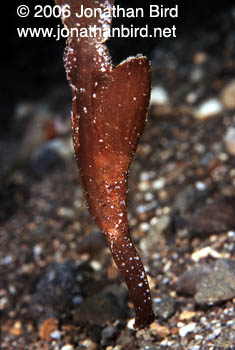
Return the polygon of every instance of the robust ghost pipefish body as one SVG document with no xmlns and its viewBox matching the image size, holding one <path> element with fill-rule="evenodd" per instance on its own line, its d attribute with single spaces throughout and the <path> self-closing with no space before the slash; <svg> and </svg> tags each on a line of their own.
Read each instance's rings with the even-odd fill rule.
<svg viewBox="0 0 235 350">
<path fill-rule="evenodd" d="M 151 296 L 147 279 L 140 257 L 132 242 L 129 231 L 127 217 L 127 188 L 128 170 L 145 125 L 151 86 L 151 69 L 149 61 L 141 55 L 129 58 L 116 67 L 112 65 L 110 56 L 104 43 L 112 21 L 111 15 L 102 16 L 102 10 L 99 18 L 76 18 L 75 14 L 82 1 L 78 0 L 54 0 L 59 6 L 69 5 L 71 10 L 71 16 L 63 19 L 66 28 L 86 28 L 94 26 L 102 30 L 102 36 L 97 37 L 76 38 L 69 35 L 65 55 L 65 64 L 67 76 L 71 86 L 73 95 L 72 112 L 73 142 L 86 199 L 90 213 L 100 229 L 105 235 L 116 264 L 126 280 L 134 306 L 136 315 L 135 328 L 143 328 L 149 325 L 154 319 L 152 308 Z M 104 10 L 113 8 L 114 0 L 87 0 L 85 7 L 93 9 L 98 7 Z"/>
</svg>

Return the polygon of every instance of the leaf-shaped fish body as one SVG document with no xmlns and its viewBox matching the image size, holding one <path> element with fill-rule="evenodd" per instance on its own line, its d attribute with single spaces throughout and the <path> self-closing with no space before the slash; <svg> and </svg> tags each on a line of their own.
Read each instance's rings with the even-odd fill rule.
<svg viewBox="0 0 235 350">
<path fill-rule="evenodd" d="M 126 60 L 116 67 L 112 65 L 107 49 L 103 44 L 106 38 L 74 38 L 70 37 L 67 42 L 65 58 L 66 72 L 73 92 L 73 104 L 72 119 L 74 148 L 89 210 L 99 227 L 106 237 L 116 263 L 126 280 L 134 304 L 136 315 L 136 328 L 143 328 L 153 321 L 154 315 L 152 311 L 151 298 L 147 278 L 140 258 L 131 240 L 128 227 L 127 216 L 127 192 L 128 170 L 145 125 L 150 93 L 151 79 L 150 63 L 146 58 L 140 55 Z M 114 2 L 89 0 L 87 6 L 97 4 L 105 6 Z M 111 22 L 111 18 L 95 20 L 106 28 Z M 72 18 L 64 22 L 69 28 L 77 24 L 76 20 Z M 73 12 L 81 1 L 69 0 Z M 86 26 L 90 24 L 88 19 L 84 17 L 79 25 Z M 57 0 L 61 5 L 64 1 Z"/>
</svg>

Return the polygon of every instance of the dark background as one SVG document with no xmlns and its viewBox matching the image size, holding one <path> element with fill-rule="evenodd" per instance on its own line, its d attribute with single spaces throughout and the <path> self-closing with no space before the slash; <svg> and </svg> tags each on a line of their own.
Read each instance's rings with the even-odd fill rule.
<svg viewBox="0 0 235 350">
<path fill-rule="evenodd" d="M 39 1 L 19 1 L 11 2 L 7 12 L 6 21 L 2 33 L 1 67 L 0 71 L 2 84 L 1 91 L 1 109 L 2 113 L 1 120 L 1 136 L 4 137 L 10 132 L 14 119 L 14 112 L 16 104 L 20 101 L 35 100 L 46 95 L 49 89 L 62 84 L 66 84 L 66 81 L 62 58 L 65 44 L 65 40 L 56 41 L 51 38 L 18 38 L 16 27 L 55 27 L 61 22 L 57 19 L 51 18 L 50 19 L 34 18 L 32 14 L 34 6 L 38 4 L 50 4 L 53 6 L 54 2 L 49 0 Z M 175 39 L 111 39 L 108 44 L 114 63 L 118 62 L 127 56 L 139 53 L 146 54 L 151 60 L 151 53 L 153 49 L 157 47 L 160 41 L 165 40 L 176 40 L 182 36 L 190 36 L 193 28 L 197 27 L 206 30 L 217 30 L 217 28 L 208 28 L 209 19 L 235 5 L 233 0 L 215 1 L 203 0 L 198 1 L 185 1 L 179 3 L 179 19 L 172 18 L 162 19 L 145 17 L 134 20 L 114 19 L 113 26 L 117 26 L 121 23 L 128 25 L 133 24 L 136 26 L 141 26 L 147 23 L 152 27 L 177 25 L 177 38 Z M 133 0 L 116 1 L 116 3 L 123 7 L 143 7 L 148 14 L 149 4 L 162 4 L 171 7 L 178 2 L 172 1 L 158 1 L 154 0 L 137 2 Z M 31 10 L 31 15 L 26 18 L 19 18 L 16 14 L 16 7 L 24 3 L 29 6 Z"/>
</svg>

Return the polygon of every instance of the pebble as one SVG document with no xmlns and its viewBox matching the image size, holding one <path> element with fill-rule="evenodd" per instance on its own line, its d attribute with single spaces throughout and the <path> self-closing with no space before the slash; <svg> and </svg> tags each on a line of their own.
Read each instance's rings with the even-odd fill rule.
<svg viewBox="0 0 235 350">
<path fill-rule="evenodd" d="M 194 117 L 197 119 L 201 120 L 209 118 L 219 114 L 222 112 L 223 108 L 219 100 L 215 98 L 211 98 L 201 103 L 194 111 Z"/>
<path fill-rule="evenodd" d="M 128 310 L 126 305 L 128 292 L 126 288 L 115 284 L 113 284 L 96 293 L 88 298 L 81 304 L 77 307 L 77 311 L 74 315 L 74 321 L 83 326 L 88 323 L 94 326 L 103 326 L 107 322 L 115 321 L 118 319 L 126 319 L 127 314 Z"/>
<path fill-rule="evenodd" d="M 168 95 L 166 90 L 161 86 L 156 86 L 152 88 L 150 103 L 150 104 L 163 105 L 167 104 L 169 99 L 168 100 Z"/>
<path fill-rule="evenodd" d="M 0 311 L 4 310 L 7 306 L 8 302 L 8 298 L 6 297 L 1 297 L 0 302 L 1 300 L 0 305 Z"/>
<path fill-rule="evenodd" d="M 195 183 L 195 186 L 197 190 L 202 191 L 206 190 L 207 187 L 205 183 L 200 181 L 199 181 Z"/>
<path fill-rule="evenodd" d="M 82 347 L 88 350 L 96 350 L 97 348 L 96 342 L 95 344 L 91 339 L 86 339 L 81 342 Z"/>
<path fill-rule="evenodd" d="M 173 208 L 172 208 L 174 212 L 181 215 L 182 216 L 184 216 L 195 203 L 196 202 L 200 200 L 202 195 L 204 196 L 204 192 L 202 191 L 197 191 L 194 185 L 189 185 L 185 187 L 184 187 L 182 191 L 178 193 L 173 203 Z"/>
<path fill-rule="evenodd" d="M 202 51 L 197 51 L 199 52 L 196 52 L 193 58 L 194 65 L 195 64 L 199 65 L 205 63 L 208 59 L 208 57 L 206 53 Z"/>
<path fill-rule="evenodd" d="M 157 246 L 158 248 L 159 243 L 163 243 L 166 239 L 167 237 L 171 236 L 172 230 L 172 221 L 170 216 L 168 215 L 163 215 L 155 221 L 154 219 L 153 224 L 150 225 L 150 227 L 147 237 L 146 236 L 145 242 L 147 249 L 157 251 Z"/>
<path fill-rule="evenodd" d="M 127 324 L 127 328 L 133 330 L 134 330 L 134 326 L 135 320 L 136 319 L 132 318 L 128 320 Z"/>
<path fill-rule="evenodd" d="M 93 260 L 90 262 L 90 266 L 95 270 L 93 271 L 100 271 L 102 269 L 102 265 L 99 261 L 95 260 Z"/>
<path fill-rule="evenodd" d="M 139 177 L 140 179 L 140 181 L 145 181 L 149 180 L 152 176 L 151 172 L 148 172 L 145 171 L 141 172 Z"/>
<path fill-rule="evenodd" d="M 144 196 L 144 198 L 145 200 L 150 202 L 151 201 L 155 198 L 154 197 L 153 193 L 150 192 L 146 192 Z"/>
<path fill-rule="evenodd" d="M 155 190 L 160 190 L 160 189 L 164 188 L 165 184 L 165 180 L 164 178 L 160 178 L 158 179 L 153 181 L 152 184 L 152 189 Z"/>
<path fill-rule="evenodd" d="M 220 253 L 219 253 L 210 247 L 208 246 L 206 247 L 201 249 L 195 252 L 191 255 L 192 260 L 196 262 L 197 262 L 201 259 L 210 256 L 217 259 L 222 257 Z"/>
<path fill-rule="evenodd" d="M 208 204 L 202 205 L 194 211 L 189 220 L 189 228 L 194 235 L 204 236 L 208 235 L 225 232 L 234 229 L 235 225 L 235 217 L 234 213 L 235 203 L 235 197 L 221 197 Z"/>
<path fill-rule="evenodd" d="M 109 326 L 109 327 L 104 328 L 101 333 L 101 345 L 104 346 L 106 345 L 111 341 L 116 338 L 117 334 L 117 328 L 113 326 Z"/>
<path fill-rule="evenodd" d="M 50 337 L 55 340 L 57 340 L 61 338 L 61 332 L 58 330 L 53 331 L 51 334 L 50 332 Z"/>
<path fill-rule="evenodd" d="M 199 334 L 196 334 L 194 338 L 194 339 L 198 341 L 198 340 L 202 340 L 203 338 L 203 336 Z"/>
<path fill-rule="evenodd" d="M 74 350 L 74 346 L 69 344 L 64 345 L 61 349 L 62 350 Z"/>
<path fill-rule="evenodd" d="M 36 257 L 40 255 L 41 255 L 42 251 L 43 251 L 43 249 L 42 245 L 38 244 L 33 247 L 33 252 Z"/>
<path fill-rule="evenodd" d="M 147 232 L 149 230 L 150 226 L 147 222 L 144 222 L 140 224 L 139 227 L 142 232 Z"/>
<path fill-rule="evenodd" d="M 228 128 L 227 132 L 226 132 L 224 140 L 226 149 L 228 154 L 232 156 L 235 156 L 235 127 L 232 127 Z"/>
<path fill-rule="evenodd" d="M 153 309 L 154 313 L 156 313 L 159 318 L 163 320 L 166 320 L 171 317 L 175 313 L 176 309 L 176 301 L 170 296 L 169 295 L 156 299 L 153 300 Z"/>
<path fill-rule="evenodd" d="M 81 292 L 80 282 L 79 284 L 76 278 L 77 274 L 76 267 L 72 263 L 68 262 L 61 263 L 55 263 L 48 266 L 43 275 L 41 279 L 36 286 L 36 290 L 32 297 L 31 306 L 31 311 L 33 315 L 36 319 L 45 314 L 53 314 L 64 311 L 70 301 L 72 301 L 74 294 L 79 295 Z"/>
<path fill-rule="evenodd" d="M 197 285 L 200 280 L 201 280 L 203 276 L 207 276 L 211 271 L 212 269 L 211 265 L 207 264 L 199 264 L 197 265 L 192 267 L 185 271 L 180 277 L 177 283 L 177 289 L 178 293 L 186 295 L 194 295 L 196 292 Z"/>
<path fill-rule="evenodd" d="M 196 312 L 192 311 L 191 311 L 186 310 L 182 312 L 179 316 L 179 320 L 182 321 L 192 319 L 196 314 Z"/>
<path fill-rule="evenodd" d="M 206 338 L 207 341 L 210 341 L 214 339 L 219 336 L 219 335 L 221 332 L 221 328 L 219 328 L 217 329 L 208 335 Z"/>
<path fill-rule="evenodd" d="M 150 185 L 149 181 L 143 180 L 140 182 L 139 181 L 138 188 L 139 190 L 143 192 L 144 192 L 150 189 Z"/>
<path fill-rule="evenodd" d="M 151 333 L 154 333 L 152 334 L 157 335 L 161 337 L 162 338 L 166 338 L 169 334 L 170 333 L 168 328 L 164 326 L 160 325 L 155 321 L 156 322 L 153 322 L 150 326 Z"/>
<path fill-rule="evenodd" d="M 195 66 L 191 72 L 190 76 L 190 80 L 194 83 L 196 83 L 202 80 L 204 76 L 204 69 L 200 66 L 196 66 L 196 68 Z"/>
<path fill-rule="evenodd" d="M 0 265 L 6 265 L 10 264 L 13 260 L 12 256 L 8 255 L 6 256 L 0 261 Z"/>
<path fill-rule="evenodd" d="M 221 93 L 221 99 L 223 104 L 226 108 L 230 110 L 235 109 L 235 80 L 232 80 L 224 87 Z"/>
<path fill-rule="evenodd" d="M 208 275 L 204 275 L 197 285 L 196 287 L 197 291 L 196 296 L 195 294 L 195 299 L 198 304 L 209 304 L 217 302 L 231 299 L 235 297 L 235 261 L 227 259 L 220 259 L 212 266 L 212 270 Z"/>
<path fill-rule="evenodd" d="M 155 200 L 154 200 L 150 202 L 142 205 L 142 204 L 138 206 L 137 206 L 136 210 L 138 214 L 141 214 L 146 213 L 146 212 L 156 208 L 158 206 L 158 202 Z"/>
<path fill-rule="evenodd" d="M 49 142 L 42 145 L 33 152 L 30 161 L 31 170 L 36 176 L 41 177 L 47 172 L 50 172 L 63 166 L 64 166 L 64 160 L 59 153 L 58 149 L 56 148 L 57 142 L 54 140 Z"/>
<path fill-rule="evenodd" d="M 194 295 L 195 299 L 198 304 L 211 304 L 216 302 L 223 301 L 231 299 L 235 297 L 235 265 L 234 260 L 224 259 L 219 259 L 216 263 L 210 264 L 199 264 L 191 268 L 185 272 L 183 274 L 179 279 L 177 286 L 178 292 L 183 294 L 190 295 Z"/>
<path fill-rule="evenodd" d="M 194 332 L 194 331 L 196 328 L 196 323 L 192 322 L 188 324 L 181 327 L 180 327 L 179 331 L 179 335 L 182 337 L 185 337 L 188 333 L 193 332 Z"/>
<path fill-rule="evenodd" d="M 74 296 L 72 300 L 75 305 L 78 305 L 82 303 L 83 302 L 83 298 L 80 296 L 75 296 L 75 298 Z"/>
<path fill-rule="evenodd" d="M 191 92 L 187 94 L 186 98 L 186 102 L 190 104 L 191 104 L 195 103 L 198 97 L 198 96 L 195 92 Z"/>
<path fill-rule="evenodd" d="M 103 248 L 105 248 L 107 245 L 104 235 L 97 229 L 97 230 L 92 231 L 87 235 L 84 237 L 82 237 L 82 239 L 79 243 L 77 247 L 79 253 L 83 253 L 87 252 L 90 254 L 97 254 L 101 252 Z"/>
<path fill-rule="evenodd" d="M 58 334 L 55 332 L 57 332 L 61 333 L 58 331 L 59 323 L 58 319 L 53 317 L 49 317 L 51 318 L 46 319 L 40 324 L 39 331 L 39 335 L 41 339 L 46 340 L 50 340 L 55 333 L 56 337 Z"/>
<path fill-rule="evenodd" d="M 18 336 L 22 334 L 23 330 L 21 321 L 16 321 L 13 326 L 10 330 L 10 333 L 15 336 Z"/>
</svg>

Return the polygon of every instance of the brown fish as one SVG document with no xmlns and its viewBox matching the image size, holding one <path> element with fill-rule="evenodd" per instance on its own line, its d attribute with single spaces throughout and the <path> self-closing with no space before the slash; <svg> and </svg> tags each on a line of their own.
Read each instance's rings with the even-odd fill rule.
<svg viewBox="0 0 235 350">
<path fill-rule="evenodd" d="M 151 69 L 149 61 L 141 55 L 129 58 L 117 66 L 113 66 L 107 49 L 104 43 L 107 39 L 112 19 L 110 15 L 89 18 L 85 17 L 77 19 L 75 15 L 76 11 L 83 1 L 77 0 L 54 0 L 60 6 L 68 4 L 71 10 L 71 16 L 63 20 L 68 29 L 95 26 L 102 29 L 102 35 L 98 37 L 75 38 L 69 35 L 65 55 L 65 63 L 67 76 L 72 89 L 73 98 L 72 121 L 74 147 L 86 199 L 90 213 L 100 229 L 105 235 L 116 263 L 127 283 L 134 306 L 136 315 L 135 328 L 143 328 L 149 325 L 154 319 L 152 308 L 151 296 L 147 279 L 140 257 L 135 248 L 130 236 L 127 218 L 127 207 L 128 171 L 139 141 L 144 129 L 149 102 L 151 83 Z M 113 6 L 114 0 L 87 0 L 84 6 L 93 9 L 98 7 L 104 10 Z"/>
</svg>

